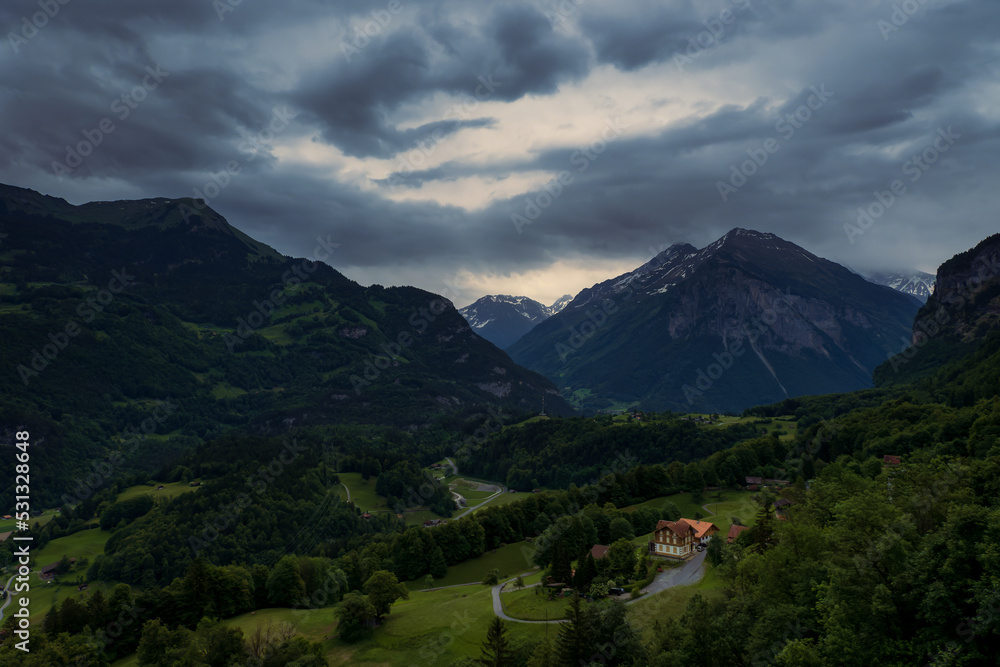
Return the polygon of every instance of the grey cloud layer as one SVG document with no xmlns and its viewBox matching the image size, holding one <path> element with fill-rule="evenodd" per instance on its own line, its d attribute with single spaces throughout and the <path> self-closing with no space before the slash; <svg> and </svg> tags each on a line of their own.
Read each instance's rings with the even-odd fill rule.
<svg viewBox="0 0 1000 667">
<path fill-rule="evenodd" d="M 387 2 L 241 3 L 220 15 L 207 0 L 69 2 L 25 43 L 10 40 L 39 9 L 37 2 L 9 2 L 0 11 L 0 120 L 0 180 L 76 200 L 188 195 L 235 159 L 241 170 L 210 204 L 240 227 L 290 254 L 309 255 L 317 235 L 332 236 L 343 248 L 341 268 L 360 267 L 390 276 L 403 264 L 426 277 L 421 286 L 436 290 L 457 270 L 506 273 L 544 266 L 560 258 L 646 258 L 647 248 L 680 241 L 706 243 L 736 225 L 777 233 L 818 253 L 863 268 L 884 264 L 930 268 L 997 229 L 999 7 L 995 2 L 914 3 L 914 14 L 893 17 L 893 4 L 868 0 L 826 5 L 789 1 L 515 3 L 399 2 L 399 10 L 348 60 L 343 49 Z M 519 194 L 471 212 L 443 204 L 390 201 L 384 193 L 276 159 L 265 144 L 248 151 L 246 140 L 266 128 L 276 108 L 299 114 L 282 132 L 358 159 L 393 159 L 428 140 L 462 142 L 467 131 L 502 132 L 497 119 L 478 109 L 456 118 L 447 105 L 427 119 L 435 100 L 470 98 L 485 76 L 501 83 L 489 92 L 490 103 L 514 103 L 528 96 L 553 100 L 561 87 L 584 82 L 599 68 L 632 77 L 648 75 L 649 98 L 679 97 L 703 111 L 647 133 L 612 140 L 583 172 L 572 160 L 578 145 L 558 146 L 489 165 L 460 156 L 436 167 L 405 173 L 405 191 L 471 176 L 500 180 L 526 172 L 571 173 L 572 181 L 520 235 L 511 220 L 543 191 Z M 852 245 L 843 228 L 895 178 L 907 180 L 908 193 Z M 902 166 L 948 126 L 962 137 L 916 181 L 908 181 Z M 685 97 L 690 83 L 708 81 L 721 90 L 760 85 L 759 99 L 720 106 Z M 107 117 L 115 126 L 77 169 L 57 180 L 52 167 Z M 770 137 L 780 148 L 723 202 L 718 186 Z M 157 65 L 170 74 L 123 118 L 113 107 Z M 779 124 L 809 102 L 815 85 L 833 92 L 804 122 Z M 713 39 L 687 51 L 721 17 L 732 17 Z M 694 57 L 680 69 L 674 58 L 685 53 Z"/>
</svg>

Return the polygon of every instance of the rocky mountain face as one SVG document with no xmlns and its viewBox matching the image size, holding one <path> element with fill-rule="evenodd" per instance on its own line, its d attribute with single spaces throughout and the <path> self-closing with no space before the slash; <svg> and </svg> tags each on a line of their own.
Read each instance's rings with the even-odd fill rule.
<svg viewBox="0 0 1000 667">
<path fill-rule="evenodd" d="M 866 276 L 871 282 L 887 286 L 917 298 L 922 302 L 926 303 L 934 288 L 935 276 L 921 271 L 911 271 L 909 272 L 878 272 Z"/>
<path fill-rule="evenodd" d="M 689 411 L 732 411 L 797 395 L 846 391 L 871 386 L 871 371 L 897 349 L 900 338 L 907 335 L 920 302 L 913 297 L 873 283 L 839 265 L 816 256 L 772 234 L 736 229 L 701 250 L 687 244 L 673 245 L 637 269 L 582 291 L 562 312 L 542 322 L 508 349 L 513 359 L 548 376 L 582 408 L 597 409 L 623 407 L 637 403 L 644 408 Z"/>
<path fill-rule="evenodd" d="M 902 340 L 895 355 L 876 371 L 875 380 L 877 384 L 891 384 L 909 381 L 932 373 L 942 365 L 969 355 L 988 334 L 1000 327 L 1000 233 L 989 237 L 970 250 L 959 254 L 942 264 L 938 269 L 933 293 L 916 316 L 909 336 Z"/>
<path fill-rule="evenodd" d="M 922 335 L 950 335 L 965 343 L 983 338 L 991 328 L 996 328 L 1000 320 L 1000 233 L 981 241 L 975 248 L 955 256 L 941 265 L 937 274 L 934 293 L 917 315 L 913 330 L 913 339 L 916 343 Z M 941 334 L 932 334 L 931 322 L 940 324 Z"/>
<path fill-rule="evenodd" d="M 550 307 L 524 296 L 497 295 L 488 295 L 459 310 L 476 333 L 503 349 L 509 346 L 540 322 L 561 311 L 573 298 L 569 295 L 563 296 Z"/>
</svg>

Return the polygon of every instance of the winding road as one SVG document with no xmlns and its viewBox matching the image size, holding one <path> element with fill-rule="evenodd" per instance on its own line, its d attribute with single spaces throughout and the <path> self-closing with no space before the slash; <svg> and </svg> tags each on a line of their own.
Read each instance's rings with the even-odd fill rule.
<svg viewBox="0 0 1000 667">
<path fill-rule="evenodd" d="M 691 585 L 698 582 L 705 574 L 704 564 L 706 552 L 702 551 L 697 553 L 693 558 L 685 563 L 681 567 L 668 570 L 657 575 L 649 586 L 644 589 L 645 596 L 639 598 L 626 600 L 626 604 L 632 604 L 644 599 L 653 594 L 658 593 L 673 587 Z M 502 589 L 514 579 L 511 579 L 492 588 L 493 607 L 494 613 L 502 619 L 510 622 L 538 624 L 567 622 L 562 619 L 549 621 L 539 620 L 526 620 L 511 617 L 504 612 L 501 597 Z"/>
<path fill-rule="evenodd" d="M 0 606 L 0 621 L 2 621 L 4 617 L 4 611 L 10 604 L 13 598 L 13 594 L 9 592 L 9 588 L 11 583 L 16 575 L 12 575 L 3 588 L 8 591 L 7 597 L 2 606 Z"/>
<path fill-rule="evenodd" d="M 497 483 L 494 484 L 499 490 L 476 505 L 468 508 L 455 516 L 454 519 L 458 519 L 482 507 L 501 495 L 506 491 L 503 485 Z M 453 469 L 453 473 L 456 477 L 460 475 L 457 465 L 456 465 L 449 456 L 444 458 Z"/>
</svg>

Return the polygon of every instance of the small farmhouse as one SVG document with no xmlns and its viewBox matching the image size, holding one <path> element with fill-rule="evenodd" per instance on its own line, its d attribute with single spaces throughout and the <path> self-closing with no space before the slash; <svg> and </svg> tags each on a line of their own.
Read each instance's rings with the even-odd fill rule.
<svg viewBox="0 0 1000 667">
<path fill-rule="evenodd" d="M 686 559 L 694 555 L 695 546 L 708 542 L 718 529 L 713 523 L 682 518 L 674 522 L 663 520 L 659 521 L 653 533 L 653 540 L 650 544 L 650 550 L 651 554 L 672 558 Z"/>
</svg>

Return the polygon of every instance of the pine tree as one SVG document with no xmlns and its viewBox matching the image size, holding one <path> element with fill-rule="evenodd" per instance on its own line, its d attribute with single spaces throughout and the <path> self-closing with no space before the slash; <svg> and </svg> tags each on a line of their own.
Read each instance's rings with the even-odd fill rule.
<svg viewBox="0 0 1000 667">
<path fill-rule="evenodd" d="M 555 582 L 570 583 L 572 579 L 572 570 L 570 558 L 567 552 L 565 544 L 561 541 L 557 541 L 553 548 L 553 553 L 550 574 Z"/>
<path fill-rule="evenodd" d="M 560 664 L 570 667 L 575 667 L 590 655 L 590 645 L 589 641 L 590 630 L 586 614 L 582 606 L 582 598 L 575 592 L 570 601 L 570 607 L 567 614 L 568 622 L 560 625 L 557 641 L 557 652 Z"/>
<path fill-rule="evenodd" d="M 490 667 L 500 667 L 512 664 L 512 656 L 509 641 L 506 635 L 506 628 L 504 622 L 498 617 L 494 617 L 489 626 L 486 639 L 482 645 L 480 662 Z"/>
<path fill-rule="evenodd" d="M 751 550 L 761 554 L 778 543 L 774 533 L 774 517 L 769 499 L 765 505 L 758 510 L 754 526 L 749 529 L 750 539 L 752 544 Z"/>
<path fill-rule="evenodd" d="M 59 621 L 58 604 L 53 604 L 46 613 L 42 625 L 42 630 L 46 633 L 54 636 L 60 631 Z M 14 622 L 14 616 L 10 614 L 9 619 Z"/>
<path fill-rule="evenodd" d="M 435 547 L 430 556 L 429 563 L 429 573 L 435 578 L 443 578 L 447 572 L 447 566 L 443 552 L 440 547 Z"/>
<path fill-rule="evenodd" d="M 557 663 L 557 656 L 551 640 L 546 635 L 537 645 L 527 663 L 528 667 L 551 667 Z"/>
<path fill-rule="evenodd" d="M 597 575 L 597 566 L 592 554 L 588 553 L 585 559 L 583 559 L 578 568 L 573 581 L 574 587 L 582 593 L 587 593 L 593 580 Z"/>
</svg>

